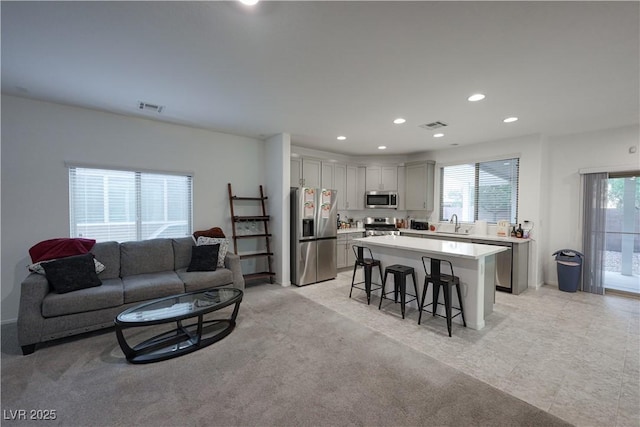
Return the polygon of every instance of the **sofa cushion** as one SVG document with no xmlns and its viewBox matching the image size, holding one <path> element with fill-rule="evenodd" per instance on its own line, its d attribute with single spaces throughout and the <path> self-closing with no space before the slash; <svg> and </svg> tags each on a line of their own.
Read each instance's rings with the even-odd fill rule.
<svg viewBox="0 0 640 427">
<path fill-rule="evenodd" d="M 183 293 L 186 291 L 183 283 L 174 270 L 127 276 L 122 277 L 124 292 L 124 303 L 129 303 L 143 301 Z"/>
<path fill-rule="evenodd" d="M 62 294 L 88 288 L 100 286 L 102 283 L 96 274 L 93 254 L 87 254 L 71 256 L 42 263 L 48 281 L 55 293 Z"/>
<path fill-rule="evenodd" d="M 105 270 L 101 272 L 99 277 L 102 279 L 111 279 L 120 277 L 120 243 L 113 241 L 109 242 L 100 242 L 95 244 L 91 251 L 95 256 L 95 258 L 105 265 Z"/>
<path fill-rule="evenodd" d="M 224 268 L 219 268 L 215 271 L 207 272 L 187 272 L 186 269 L 181 269 L 177 270 L 177 274 L 184 283 L 185 292 L 190 292 L 212 288 L 227 285 L 233 285 L 233 275 L 231 270 Z"/>
<path fill-rule="evenodd" d="M 53 293 L 48 293 L 42 302 L 42 315 L 47 318 L 77 313 L 86 312 L 113 307 L 118 307 L 124 303 L 123 296 L 123 285 L 120 278 L 102 280 L 102 286 L 84 289 L 73 292 L 61 294 Z"/>
<path fill-rule="evenodd" d="M 211 238 L 202 236 L 197 239 L 197 246 L 204 245 L 212 245 L 219 244 L 220 246 L 218 257 L 218 267 L 224 267 L 224 263 L 225 259 L 228 249 L 229 244 L 229 240 L 224 238 Z"/>
<path fill-rule="evenodd" d="M 172 243 L 172 239 L 152 239 L 149 240 L 125 242 L 120 244 L 121 264 L 121 277 L 174 270 L 174 256 Z"/>
<path fill-rule="evenodd" d="M 192 246 L 192 254 L 190 263 L 187 269 L 188 272 L 203 271 L 215 271 L 217 268 L 220 245 L 212 245 Z"/>
<path fill-rule="evenodd" d="M 174 254 L 174 269 L 177 270 L 183 268 L 185 268 L 189 265 L 191 257 L 191 247 L 195 244 L 195 240 L 191 237 L 185 237 L 183 238 L 176 238 L 172 239 L 173 248 Z"/>
</svg>

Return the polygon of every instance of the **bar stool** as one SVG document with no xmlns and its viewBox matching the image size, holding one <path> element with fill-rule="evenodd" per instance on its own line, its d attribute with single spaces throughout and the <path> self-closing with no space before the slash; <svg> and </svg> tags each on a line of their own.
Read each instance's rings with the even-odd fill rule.
<svg viewBox="0 0 640 427">
<path fill-rule="evenodd" d="M 454 275 L 453 267 L 450 261 L 423 256 L 422 261 L 425 273 L 425 278 L 423 290 L 420 303 L 420 312 L 418 324 L 420 324 L 423 310 L 435 316 L 446 317 L 449 337 L 451 337 L 451 330 L 452 318 L 461 315 L 464 326 L 466 327 L 460 285 L 460 281 L 459 277 Z M 437 305 L 444 305 L 438 302 L 439 292 L 441 286 L 444 292 L 444 303 L 446 316 L 437 315 Z M 429 283 L 433 283 L 433 302 L 424 306 L 425 299 L 428 289 Z M 451 288 L 456 288 L 459 303 L 460 307 L 452 307 Z M 441 271 L 441 265 L 448 265 L 450 270 L 451 274 L 443 274 Z M 452 316 L 452 309 L 458 310 L 458 313 Z M 431 305 L 433 306 L 431 311 L 424 309 Z M 429 263 L 429 269 L 426 267 Z"/>
<path fill-rule="evenodd" d="M 370 305 L 371 291 L 380 289 L 382 286 L 378 284 L 372 284 L 372 275 L 373 267 L 377 266 L 379 270 L 381 280 L 382 278 L 382 273 L 381 264 L 379 260 L 373 258 L 370 248 L 362 246 L 354 245 L 352 247 L 356 257 L 354 267 L 351 288 L 349 298 L 351 297 L 354 286 L 356 289 L 365 290 L 367 297 L 367 304 Z M 364 281 L 355 283 L 355 278 L 357 267 L 364 267 Z M 368 251 L 369 258 L 365 257 L 365 250 Z M 357 285 L 365 284 L 364 288 L 357 286 Z"/>
<path fill-rule="evenodd" d="M 381 297 L 379 305 L 379 309 L 381 309 L 382 301 L 384 299 L 391 299 L 385 296 L 392 293 L 394 294 L 394 302 L 398 303 L 398 293 L 400 294 L 402 318 L 405 319 L 405 305 L 413 301 L 417 301 L 419 293 L 417 287 L 417 283 L 414 268 L 398 264 L 394 264 L 385 268 L 385 272 L 382 287 Z M 412 278 L 415 294 L 411 294 L 407 295 L 414 298 L 406 302 L 406 279 L 409 274 Z M 386 287 L 387 276 L 390 272 L 393 276 L 394 280 L 394 288 L 392 292 L 385 292 Z"/>
</svg>

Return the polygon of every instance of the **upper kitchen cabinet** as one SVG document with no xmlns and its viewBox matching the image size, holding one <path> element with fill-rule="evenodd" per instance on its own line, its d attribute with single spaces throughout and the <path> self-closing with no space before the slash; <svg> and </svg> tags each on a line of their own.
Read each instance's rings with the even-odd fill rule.
<svg viewBox="0 0 640 427">
<path fill-rule="evenodd" d="M 321 163 L 321 184 L 319 188 L 331 189 L 335 189 L 334 175 L 335 169 L 335 162 L 323 161 Z"/>
<path fill-rule="evenodd" d="M 365 179 L 365 168 L 352 165 L 346 165 L 346 192 L 345 209 L 354 210 L 364 210 Z"/>
<path fill-rule="evenodd" d="M 302 159 L 299 157 L 290 157 L 290 187 L 298 187 L 302 186 Z"/>
<path fill-rule="evenodd" d="M 335 163 L 333 166 L 333 186 L 329 188 L 337 190 L 336 202 L 337 200 L 337 209 L 342 210 L 347 209 L 346 202 L 347 182 L 346 169 L 346 165 L 344 164 Z M 323 169 L 323 187 L 324 185 L 324 167 Z"/>
<path fill-rule="evenodd" d="M 397 166 L 368 166 L 366 169 L 366 191 L 398 191 L 398 171 Z"/>
<path fill-rule="evenodd" d="M 322 169 L 320 160 L 295 157 L 290 158 L 291 171 L 290 176 L 291 176 L 290 185 L 293 187 L 302 187 L 319 188 L 321 185 L 321 173 Z"/>
<path fill-rule="evenodd" d="M 434 162 L 426 161 L 425 162 L 407 163 L 405 166 L 405 210 L 422 210 L 433 211 L 434 207 Z"/>
</svg>

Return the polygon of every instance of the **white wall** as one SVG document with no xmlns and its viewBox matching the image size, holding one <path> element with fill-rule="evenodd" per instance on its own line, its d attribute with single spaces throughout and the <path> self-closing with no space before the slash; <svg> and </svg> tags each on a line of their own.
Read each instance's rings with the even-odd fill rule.
<svg viewBox="0 0 640 427">
<path fill-rule="evenodd" d="M 265 143 L 259 140 L 193 128 L 2 95 L 2 112 L 1 183 L 2 187 L 1 222 L 2 235 L 1 250 L 1 267 L 2 322 L 17 318 L 21 280 L 28 274 L 25 267 L 29 262 L 28 249 L 37 242 L 51 238 L 69 236 L 68 176 L 65 161 L 166 171 L 194 171 L 194 230 L 200 230 L 220 225 L 229 237 L 231 230 L 227 183 L 231 181 L 235 194 L 253 194 L 265 180 Z"/>
<path fill-rule="evenodd" d="M 640 148 L 638 148 L 640 137 L 640 130 L 638 126 L 632 126 L 593 132 L 549 137 L 548 162 L 544 170 L 549 176 L 548 199 L 549 224 L 547 228 L 545 255 L 542 260 L 544 266 L 546 283 L 557 284 L 557 272 L 555 263 L 551 255 L 555 250 L 566 248 L 582 250 L 581 223 L 581 195 L 582 191 L 579 170 L 593 168 L 605 171 L 640 170 Z M 636 147 L 636 153 L 629 153 L 629 147 Z"/>
<path fill-rule="evenodd" d="M 276 274 L 275 281 L 284 286 L 291 286 L 289 265 L 290 253 L 290 161 L 290 134 L 282 133 L 267 139 L 267 150 L 266 154 L 269 167 L 266 172 L 267 185 L 269 201 L 269 214 L 272 219 L 269 224 L 272 235 L 271 248 L 274 253 L 272 268 Z"/>
<path fill-rule="evenodd" d="M 542 190 L 541 186 L 543 145 L 541 135 L 534 135 L 513 139 L 509 139 L 447 149 L 430 151 L 428 157 L 436 162 L 435 179 L 435 201 L 434 206 L 439 206 L 440 169 L 444 165 L 519 157 L 519 202 L 518 217 L 519 221 L 528 220 L 534 222 L 533 240 L 530 244 L 529 269 L 529 287 L 536 287 L 542 284 L 542 272 L 539 267 L 539 259 L 542 254 L 544 224 L 542 220 L 544 210 L 541 201 Z M 435 208 L 429 222 L 438 222 L 439 213 Z"/>
</svg>

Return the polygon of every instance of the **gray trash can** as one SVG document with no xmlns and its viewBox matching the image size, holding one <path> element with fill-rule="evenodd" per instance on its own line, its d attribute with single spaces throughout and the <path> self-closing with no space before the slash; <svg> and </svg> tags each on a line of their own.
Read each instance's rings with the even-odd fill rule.
<svg viewBox="0 0 640 427">
<path fill-rule="evenodd" d="M 561 291 L 570 292 L 576 292 L 580 282 L 584 255 L 576 250 L 568 249 L 557 250 L 553 255 L 557 263 L 558 286 Z"/>
</svg>

